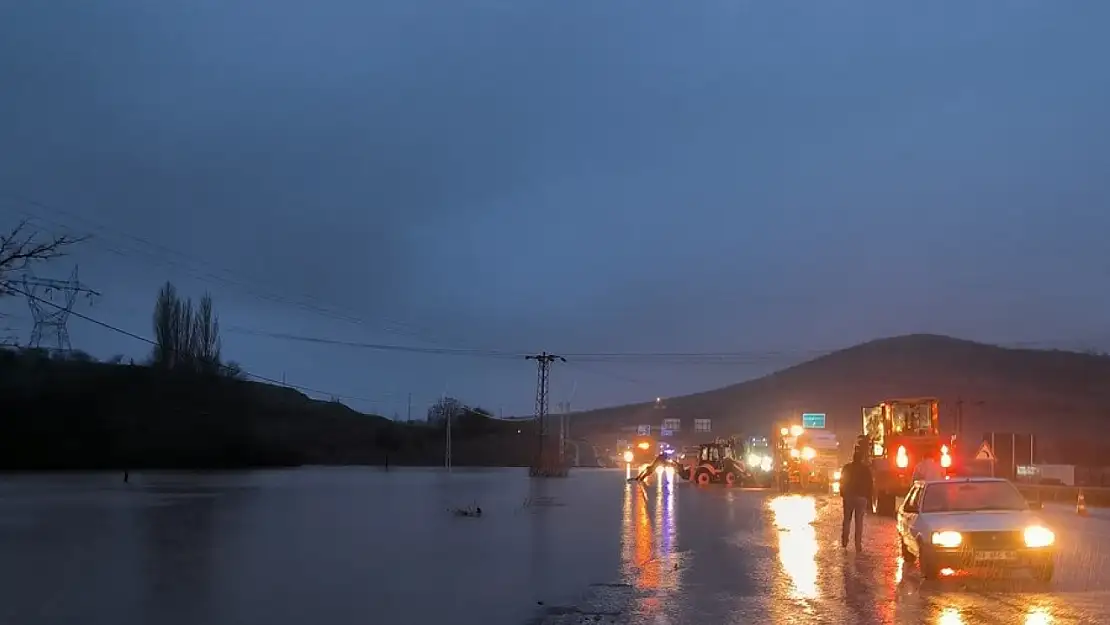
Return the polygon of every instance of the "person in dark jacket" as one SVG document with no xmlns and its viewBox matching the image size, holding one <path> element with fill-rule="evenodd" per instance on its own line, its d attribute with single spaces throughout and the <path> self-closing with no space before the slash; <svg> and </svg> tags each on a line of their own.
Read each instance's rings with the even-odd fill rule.
<svg viewBox="0 0 1110 625">
<path fill-rule="evenodd" d="M 841 483 L 840 492 L 843 503 L 843 519 L 841 537 L 842 548 L 847 548 L 850 530 L 854 519 L 855 527 L 854 542 L 856 551 L 862 551 L 863 527 L 865 513 L 872 499 L 873 479 L 870 467 L 867 464 L 863 454 L 857 451 L 854 455 L 851 463 L 845 465 L 841 471 Z"/>
</svg>

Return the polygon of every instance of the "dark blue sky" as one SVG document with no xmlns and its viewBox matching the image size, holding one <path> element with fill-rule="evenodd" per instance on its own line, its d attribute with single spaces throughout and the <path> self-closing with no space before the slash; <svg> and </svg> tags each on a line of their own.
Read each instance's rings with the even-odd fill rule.
<svg viewBox="0 0 1110 625">
<path fill-rule="evenodd" d="M 686 360 L 569 363 L 556 369 L 553 399 L 584 408 L 706 389 L 752 377 L 826 349 L 887 335 L 927 331 L 1002 342 L 1106 346 L 1110 223 L 1110 82 L 1107 2 L 746 2 L 742 0 L 557 2 L 546 0 L 331 2 L 213 0 L 57 2 L 0 1 L 0 220 L 34 216 L 46 227 L 96 235 L 72 257 L 103 298 L 81 312 L 148 336 L 155 290 L 167 277 L 189 294 L 212 290 L 224 326 L 352 341 L 516 351 L 597 352 L 663 351 L 744 353 L 725 365 Z M 519 360 L 389 353 L 224 332 L 224 353 L 253 372 L 332 392 L 359 409 L 404 415 L 409 392 L 418 414 L 443 391 L 509 414 L 531 411 L 535 371 Z M 74 345 L 100 356 L 146 354 L 147 346 L 74 319 Z M 20 332 L 27 333 L 25 305 L 8 301 Z M 39 272 L 66 275 L 69 260 Z"/>
</svg>

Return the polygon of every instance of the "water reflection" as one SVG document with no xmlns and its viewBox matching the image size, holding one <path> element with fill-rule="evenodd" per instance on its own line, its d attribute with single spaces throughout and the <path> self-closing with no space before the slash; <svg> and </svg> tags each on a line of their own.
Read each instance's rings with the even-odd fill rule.
<svg viewBox="0 0 1110 625">
<path fill-rule="evenodd" d="M 959 610 L 953 607 L 945 607 L 940 612 L 938 616 L 937 625 L 964 625 L 965 622 Z"/>
<path fill-rule="evenodd" d="M 1042 606 L 1031 606 L 1025 617 L 1024 625 L 1051 625 L 1055 621 L 1049 608 Z"/>
<path fill-rule="evenodd" d="M 770 503 L 774 524 L 778 531 L 778 549 L 780 564 L 792 582 L 791 597 L 801 600 L 813 600 L 819 596 L 817 554 L 819 548 L 814 525 L 817 516 L 816 503 L 814 497 L 791 495 L 775 497 Z"/>
<path fill-rule="evenodd" d="M 648 485 L 635 482 L 625 484 L 622 523 L 622 552 L 624 579 L 638 588 L 650 592 L 641 602 L 641 613 L 646 614 L 658 614 L 665 606 L 666 600 L 664 595 L 679 588 L 680 569 L 675 554 L 677 540 L 675 498 L 675 481 L 673 473 L 662 472 Z"/>
</svg>

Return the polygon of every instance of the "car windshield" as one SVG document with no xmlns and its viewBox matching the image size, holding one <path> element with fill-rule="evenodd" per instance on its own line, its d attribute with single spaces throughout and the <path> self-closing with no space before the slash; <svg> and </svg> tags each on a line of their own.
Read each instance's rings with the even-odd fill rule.
<svg viewBox="0 0 1110 625">
<path fill-rule="evenodd" d="M 1024 496 L 1011 483 L 1003 481 L 984 482 L 955 482 L 931 484 L 926 487 L 921 506 L 922 513 L 1006 510 L 1027 510 L 1028 506 Z"/>
</svg>

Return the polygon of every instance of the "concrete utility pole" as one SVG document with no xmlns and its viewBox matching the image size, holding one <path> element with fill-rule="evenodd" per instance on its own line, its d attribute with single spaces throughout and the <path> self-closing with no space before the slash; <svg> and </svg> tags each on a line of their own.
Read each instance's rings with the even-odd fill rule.
<svg viewBox="0 0 1110 625">
<path fill-rule="evenodd" d="M 564 357 L 544 352 L 539 354 L 526 356 L 525 360 L 535 360 L 537 364 L 537 375 L 535 409 L 535 426 L 537 430 L 538 444 L 536 458 L 530 471 L 530 475 L 534 477 L 545 477 L 566 476 L 566 468 L 557 463 L 558 455 L 553 459 L 549 448 L 547 419 L 548 407 L 549 376 L 551 364 L 557 361 L 566 362 Z"/>
<path fill-rule="evenodd" d="M 445 455 L 445 467 L 449 473 L 452 469 L 452 439 L 451 434 L 452 422 L 455 416 L 455 406 L 453 402 L 449 403 L 445 395 L 440 403 L 445 413 L 446 419 L 446 432 Z"/>
</svg>

